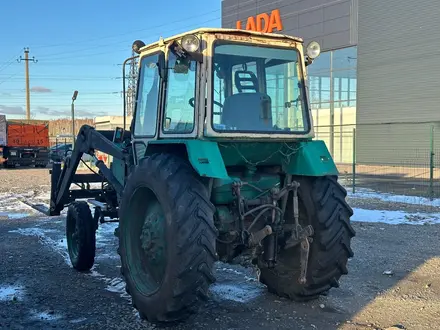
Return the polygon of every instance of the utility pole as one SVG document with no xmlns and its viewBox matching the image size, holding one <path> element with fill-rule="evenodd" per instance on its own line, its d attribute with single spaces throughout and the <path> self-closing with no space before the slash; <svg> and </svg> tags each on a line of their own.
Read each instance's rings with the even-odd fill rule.
<svg viewBox="0 0 440 330">
<path fill-rule="evenodd" d="M 127 116 L 132 116 L 134 112 L 135 96 L 136 92 L 138 69 L 137 63 L 136 59 L 133 59 L 130 63 L 130 68 L 128 76 L 128 87 L 126 92 L 127 94 Z M 137 54 L 132 51 L 132 57 L 133 57 Z M 125 79 L 125 77 L 122 78 Z"/>
<path fill-rule="evenodd" d="M 20 60 L 17 60 L 18 62 L 25 61 L 25 69 L 26 89 L 26 116 L 28 123 L 30 120 L 30 90 L 29 69 L 29 61 L 36 63 L 39 61 L 34 59 L 36 58 L 29 59 L 29 48 L 27 47 L 25 48 L 24 49 L 24 59 L 20 56 Z"/>
</svg>

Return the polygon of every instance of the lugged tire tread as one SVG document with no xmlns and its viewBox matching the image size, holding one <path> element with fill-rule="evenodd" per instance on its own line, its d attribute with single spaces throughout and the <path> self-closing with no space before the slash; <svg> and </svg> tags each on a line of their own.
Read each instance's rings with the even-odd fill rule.
<svg viewBox="0 0 440 330">
<path fill-rule="evenodd" d="M 70 217 L 74 217 L 79 223 L 79 238 L 78 257 L 76 261 L 71 260 L 74 268 L 79 271 L 88 271 L 93 267 L 96 250 L 96 239 L 95 235 L 96 229 L 96 225 L 93 219 L 90 208 L 87 202 L 83 201 L 75 201 L 69 205 L 66 222 L 70 222 Z M 66 223 L 66 227 L 69 225 Z"/>
<path fill-rule="evenodd" d="M 206 299 L 209 287 L 215 280 L 213 273 L 214 262 L 218 259 L 215 250 L 215 244 L 217 231 L 213 223 L 213 215 L 215 208 L 211 203 L 205 187 L 200 181 L 198 176 L 187 162 L 173 155 L 167 154 L 154 154 L 140 161 L 138 166 L 128 179 L 137 171 L 143 171 L 147 175 L 156 175 L 168 188 L 169 198 L 173 215 L 175 219 L 177 228 L 176 243 L 177 255 L 180 255 L 178 271 L 174 284 L 172 298 L 164 304 L 164 308 L 156 315 L 149 315 L 148 311 L 136 306 L 142 316 L 151 322 L 170 322 L 184 319 L 197 310 L 200 302 Z"/>
<path fill-rule="evenodd" d="M 347 194 L 346 190 L 337 182 L 337 178 L 332 176 L 313 178 L 298 178 L 302 185 L 308 185 L 305 191 L 309 191 L 310 199 L 315 212 L 317 218 L 313 224 L 315 231 L 314 240 L 312 244 L 308 268 L 307 285 L 298 284 L 298 271 L 290 271 L 290 269 L 299 269 L 299 258 L 291 258 L 279 259 L 277 266 L 273 269 L 261 269 L 260 281 L 268 287 L 269 291 L 283 297 L 289 298 L 295 301 L 305 301 L 316 299 L 319 295 L 326 294 L 330 288 L 339 286 L 339 280 L 341 276 L 347 274 L 347 262 L 353 255 L 350 245 L 351 239 L 355 236 L 355 232 L 350 223 L 350 217 L 354 212 L 345 200 Z"/>
</svg>

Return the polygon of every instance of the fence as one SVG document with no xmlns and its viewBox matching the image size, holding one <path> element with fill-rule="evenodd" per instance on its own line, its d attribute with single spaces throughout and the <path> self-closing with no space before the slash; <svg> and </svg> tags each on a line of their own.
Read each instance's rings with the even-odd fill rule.
<svg viewBox="0 0 440 330">
<path fill-rule="evenodd" d="M 440 198 L 440 170 L 435 167 L 440 164 L 440 122 L 427 122 L 423 123 L 394 123 L 332 126 L 321 126 L 315 127 L 316 139 L 324 140 L 340 172 L 340 179 L 343 185 L 352 192 L 370 192 L 387 193 L 401 195 L 426 197 L 431 198 Z"/>
</svg>

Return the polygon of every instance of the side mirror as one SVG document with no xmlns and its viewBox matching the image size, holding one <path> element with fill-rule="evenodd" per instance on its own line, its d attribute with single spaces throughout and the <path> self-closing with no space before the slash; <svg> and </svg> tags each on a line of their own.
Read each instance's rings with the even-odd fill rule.
<svg viewBox="0 0 440 330">
<path fill-rule="evenodd" d="M 187 74 L 189 70 L 190 62 L 188 59 L 189 58 L 177 58 L 173 69 L 174 73 L 181 74 Z"/>
</svg>

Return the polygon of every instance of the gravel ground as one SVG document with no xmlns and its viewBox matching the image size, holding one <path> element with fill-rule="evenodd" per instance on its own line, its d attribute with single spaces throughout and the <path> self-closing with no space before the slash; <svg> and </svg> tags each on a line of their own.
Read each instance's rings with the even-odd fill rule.
<svg viewBox="0 0 440 330">
<path fill-rule="evenodd" d="M 382 329 L 401 324 L 407 329 L 436 329 L 440 318 L 440 247 L 437 240 L 440 235 L 440 225 L 389 225 L 381 223 L 355 222 L 354 227 L 358 234 L 353 241 L 354 258 L 349 262 L 349 274 L 341 279 L 340 288 L 331 290 L 329 295 L 308 303 L 294 303 L 268 293 L 263 285 L 258 284 L 254 270 L 237 265 L 216 264 L 217 282 L 211 287 L 210 298 L 199 313 L 186 322 L 169 329 Z M 49 175 L 47 169 L 0 170 L 0 181 L 2 185 L 0 205 L 0 329 L 154 329 L 152 325 L 139 319 L 124 290 L 124 283 L 120 277 L 119 268 L 120 264 L 116 253 L 117 241 L 113 234 L 115 224 L 104 224 L 98 230 L 96 264 L 90 273 L 79 273 L 73 270 L 67 257 L 63 216 L 49 218 L 35 212 L 18 200 L 19 195 L 38 203 L 47 202 L 49 187 Z M 411 212 L 424 211 L 423 207 L 389 203 L 372 200 L 355 199 L 350 200 L 351 205 L 369 209 L 402 210 Z"/>
</svg>

